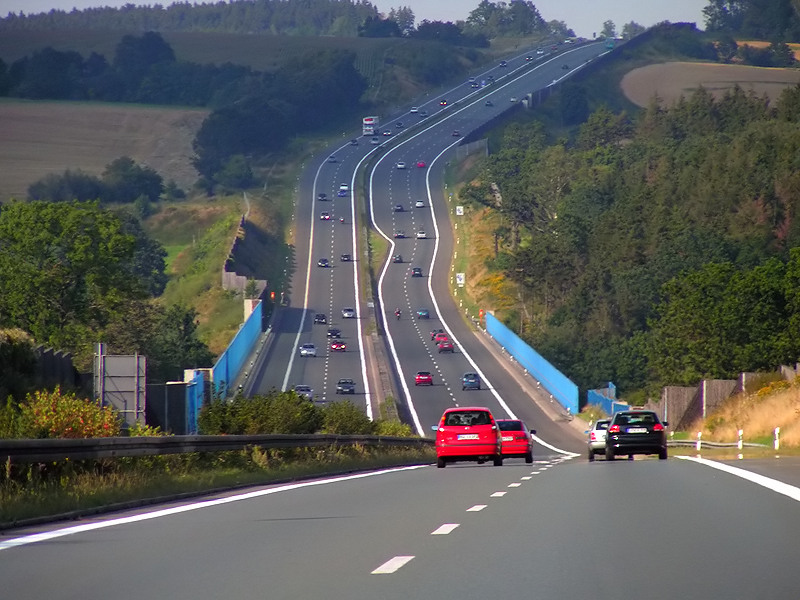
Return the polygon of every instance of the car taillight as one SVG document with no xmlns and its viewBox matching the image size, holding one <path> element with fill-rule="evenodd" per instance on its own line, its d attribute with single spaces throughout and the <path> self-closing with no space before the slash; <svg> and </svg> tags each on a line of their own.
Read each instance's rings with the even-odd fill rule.
<svg viewBox="0 0 800 600">
<path fill-rule="evenodd" d="M 590 435 L 590 440 L 593 441 L 597 441 L 597 436 L 595 432 L 593 430 Z"/>
<path fill-rule="evenodd" d="M 608 432 L 611 433 L 619 433 L 620 431 L 620 426 L 618 425 L 613 425 L 608 428 Z"/>
<path fill-rule="evenodd" d="M 662 424 L 658 423 L 653 426 L 653 431 L 657 431 L 659 432 L 664 431 L 664 428 Z"/>
</svg>

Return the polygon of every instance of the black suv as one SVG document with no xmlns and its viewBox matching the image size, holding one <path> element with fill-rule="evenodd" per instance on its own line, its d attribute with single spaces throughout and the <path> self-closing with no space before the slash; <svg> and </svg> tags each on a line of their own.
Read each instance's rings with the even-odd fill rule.
<svg viewBox="0 0 800 600">
<path fill-rule="evenodd" d="M 667 451 L 666 421 L 661 422 L 656 413 L 652 411 L 642 410 L 629 410 L 615 413 L 609 424 L 606 439 L 605 453 L 607 461 L 613 461 L 616 455 L 627 455 L 630 459 L 636 454 L 658 454 L 660 460 L 666 460 L 668 456 Z"/>
</svg>

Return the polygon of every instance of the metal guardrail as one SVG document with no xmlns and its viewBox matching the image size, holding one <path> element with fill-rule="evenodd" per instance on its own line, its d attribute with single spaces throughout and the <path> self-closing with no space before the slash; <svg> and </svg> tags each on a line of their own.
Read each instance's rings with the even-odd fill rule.
<svg viewBox="0 0 800 600">
<path fill-rule="evenodd" d="M 701 443 L 701 447 L 715 448 L 738 448 L 738 442 L 712 442 L 703 440 Z M 667 442 L 669 447 L 697 447 L 697 440 L 671 440 Z M 743 442 L 742 447 L 767 448 L 770 446 L 764 444 Z"/>
<path fill-rule="evenodd" d="M 275 449 L 361 445 L 395 447 L 433 447 L 434 441 L 430 439 L 363 435 L 352 435 L 348 436 L 324 434 L 300 435 L 276 435 L 235 435 L 213 436 L 196 435 L 184 436 L 94 438 L 86 439 L 50 439 L 32 440 L 0 439 L 0 461 L 16 463 L 51 462 L 66 460 L 98 459 L 206 452 L 234 451 L 256 446 L 266 449 Z"/>
</svg>

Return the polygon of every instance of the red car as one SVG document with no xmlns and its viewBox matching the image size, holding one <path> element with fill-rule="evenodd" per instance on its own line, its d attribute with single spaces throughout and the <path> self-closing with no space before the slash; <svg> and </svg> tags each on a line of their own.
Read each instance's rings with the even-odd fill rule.
<svg viewBox="0 0 800 600">
<path fill-rule="evenodd" d="M 454 347 L 453 343 L 448 340 L 445 340 L 438 343 L 438 353 L 447 352 L 454 353 Z"/>
<path fill-rule="evenodd" d="M 433 341 L 437 344 L 444 341 L 448 341 L 449 338 L 448 338 L 447 334 L 443 333 L 436 333 L 433 337 Z"/>
<path fill-rule="evenodd" d="M 426 163 L 425 162 L 420 160 L 420 161 L 417 162 L 416 165 L 418 168 L 424 168 L 426 167 Z"/>
<path fill-rule="evenodd" d="M 534 430 L 528 430 L 524 422 L 520 420 L 498 419 L 496 422 L 501 433 L 502 445 L 502 453 L 504 457 L 524 457 L 526 463 L 533 463 L 533 441 L 531 435 L 537 432 Z"/>
<path fill-rule="evenodd" d="M 340 340 L 336 340 L 331 343 L 330 346 L 331 351 L 337 351 L 342 352 L 346 351 L 347 348 L 346 343 Z"/>
<path fill-rule="evenodd" d="M 431 373 L 426 371 L 418 371 L 415 376 L 415 386 L 424 385 L 433 385 L 433 382 Z"/>
<path fill-rule="evenodd" d="M 480 464 L 492 459 L 494 466 L 503 466 L 503 457 L 500 430 L 489 409 L 485 407 L 459 407 L 446 409 L 438 425 L 433 428 L 436 432 L 437 468 L 444 468 L 448 462 L 463 461 L 476 461 Z"/>
</svg>

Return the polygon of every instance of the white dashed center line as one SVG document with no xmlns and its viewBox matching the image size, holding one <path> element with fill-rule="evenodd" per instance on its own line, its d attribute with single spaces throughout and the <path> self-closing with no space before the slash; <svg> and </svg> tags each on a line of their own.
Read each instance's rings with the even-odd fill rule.
<svg viewBox="0 0 800 600">
<path fill-rule="evenodd" d="M 457 528 L 460 524 L 454 524 L 444 524 L 432 532 L 431 535 L 447 535 Z"/>
<path fill-rule="evenodd" d="M 516 482 L 508 485 L 509 488 L 513 488 L 520 487 L 522 484 L 518 482 Z"/>
<path fill-rule="evenodd" d="M 477 512 L 481 511 L 487 507 L 488 506 L 484 504 L 481 504 L 470 507 L 467 511 L 468 512 Z"/>
<path fill-rule="evenodd" d="M 505 496 L 507 492 L 503 491 L 497 491 L 499 492 L 495 492 L 489 496 L 494 498 L 497 497 L 501 497 Z"/>
<path fill-rule="evenodd" d="M 520 480 L 526 481 L 532 479 L 532 477 L 530 476 L 525 476 L 520 478 L 522 479 Z"/>
<path fill-rule="evenodd" d="M 394 573 L 414 558 L 414 556 L 396 556 L 383 564 L 371 572 L 373 574 L 387 574 Z"/>
</svg>

